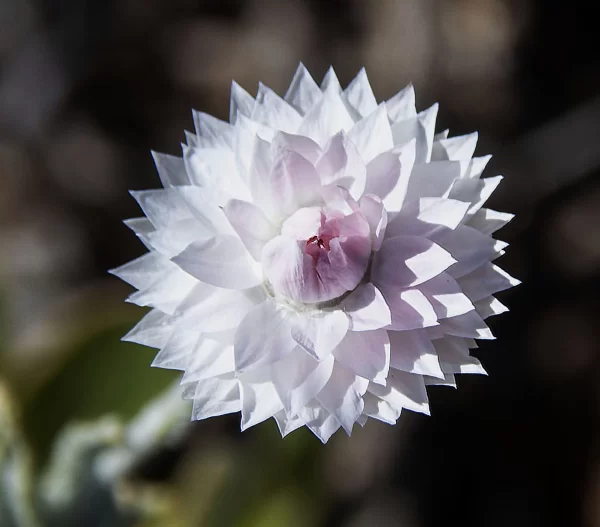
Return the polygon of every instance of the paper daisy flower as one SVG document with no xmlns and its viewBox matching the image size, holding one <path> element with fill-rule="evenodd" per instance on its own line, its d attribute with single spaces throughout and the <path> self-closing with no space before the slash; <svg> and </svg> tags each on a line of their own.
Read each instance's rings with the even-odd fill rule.
<svg viewBox="0 0 600 527">
<path fill-rule="evenodd" d="M 240 411 L 242 430 L 273 417 L 283 436 L 305 425 L 325 443 L 341 426 L 349 435 L 355 422 L 362 425 L 371 417 L 394 425 L 404 408 L 429 414 L 426 386 L 440 384 L 455 386 L 455 373 L 485 373 L 478 360 L 468 354 L 477 339 L 493 338 L 483 319 L 507 309 L 491 295 L 519 283 L 492 263 L 506 245 L 490 236 L 513 216 L 482 207 L 502 177 L 480 178 L 489 157 L 473 157 L 478 134 L 447 138 L 447 131 L 434 136 L 437 105 L 417 114 L 413 86 L 408 86 L 387 102 L 377 103 L 363 69 L 344 91 L 332 68 L 319 87 L 302 64 L 283 99 L 261 83 L 255 99 L 234 82 L 232 86 L 230 123 L 195 111 L 196 134 L 188 134 L 182 158 L 155 153 L 154 157 L 164 189 L 132 192 L 146 216 L 126 221 L 150 252 L 112 272 L 139 290 L 128 301 L 153 308 L 124 339 L 160 349 L 152 365 L 185 371 L 181 382 L 184 397 L 193 400 L 193 420 Z"/>
</svg>

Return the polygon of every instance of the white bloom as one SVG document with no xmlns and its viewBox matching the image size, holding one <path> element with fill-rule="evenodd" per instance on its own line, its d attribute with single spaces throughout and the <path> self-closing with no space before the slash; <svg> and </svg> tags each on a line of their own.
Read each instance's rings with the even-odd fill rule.
<svg viewBox="0 0 600 527">
<path fill-rule="evenodd" d="M 197 133 L 188 135 L 182 159 L 157 153 L 154 158 L 165 189 L 133 192 L 145 215 L 127 222 L 151 252 L 112 272 L 138 289 L 128 300 L 153 309 L 124 339 L 160 349 L 153 365 L 183 370 L 183 396 L 193 400 L 193 420 L 240 411 L 242 430 L 274 416 L 283 436 L 304 424 L 324 442 L 341 426 L 349 435 L 355 422 L 363 425 L 369 416 L 394 425 L 404 408 L 428 414 L 427 384 L 455 385 L 455 373 L 485 373 L 478 360 L 468 354 L 478 338 L 493 338 L 483 319 L 507 309 L 491 295 L 519 283 L 492 263 L 507 245 L 490 237 L 513 216 L 482 207 L 502 177 L 480 178 L 489 157 L 473 157 L 478 134 L 447 138 L 447 131 L 434 136 L 437 105 L 417 114 L 412 85 L 378 105 L 363 69 L 344 91 L 330 68 L 320 88 L 301 64 L 284 99 L 262 84 L 255 99 L 233 82 L 229 124 L 202 113 L 193 113 Z"/>
</svg>

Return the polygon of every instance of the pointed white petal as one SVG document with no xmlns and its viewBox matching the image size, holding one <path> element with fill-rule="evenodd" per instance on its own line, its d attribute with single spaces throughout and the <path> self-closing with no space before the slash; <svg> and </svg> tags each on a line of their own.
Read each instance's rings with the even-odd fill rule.
<svg viewBox="0 0 600 527">
<path fill-rule="evenodd" d="M 247 117 L 250 117 L 255 104 L 254 98 L 243 88 L 236 82 L 232 81 L 231 87 L 230 110 L 230 123 L 235 124 L 238 114 L 241 114 Z"/>
<path fill-rule="evenodd" d="M 395 425 L 400 415 L 403 407 L 394 407 L 388 402 L 369 392 L 368 392 L 363 396 L 364 406 L 363 412 L 368 416 L 388 424 Z"/>
<path fill-rule="evenodd" d="M 424 376 L 424 381 L 426 386 L 434 386 L 438 385 L 443 386 L 448 386 L 453 388 L 457 388 L 455 376 L 454 373 L 444 372 L 444 379 L 439 379 L 434 377 Z"/>
<path fill-rule="evenodd" d="M 508 311 L 508 308 L 493 296 L 489 296 L 480 300 L 475 303 L 475 307 L 479 315 L 484 319 L 490 316 L 501 314 Z"/>
<path fill-rule="evenodd" d="M 197 345 L 189 359 L 185 373 L 182 379 L 182 383 L 187 383 L 231 373 L 235 370 L 234 355 L 234 330 L 228 330 L 226 331 L 210 333 L 203 333 L 201 337 L 197 342 Z"/>
<path fill-rule="evenodd" d="M 302 123 L 299 128 L 297 133 L 304 135 L 314 140 L 320 145 L 325 145 L 329 140 L 333 136 L 340 131 L 348 132 L 353 126 L 354 121 L 346 108 L 344 103 L 339 95 L 328 91 L 324 95 L 323 99 L 318 103 L 306 114 Z"/>
<path fill-rule="evenodd" d="M 356 123 L 348 133 L 348 138 L 357 148 L 364 162 L 368 163 L 381 153 L 391 150 L 394 146 L 391 130 L 387 116 L 387 113 L 384 102 L 371 113 Z"/>
<path fill-rule="evenodd" d="M 430 240 L 419 237 L 402 235 L 384 240 L 380 250 L 375 254 L 372 271 L 373 282 L 377 285 L 390 285 L 400 287 L 407 287 L 417 285 L 430 279 L 450 267 L 455 261 L 449 253 Z"/>
<path fill-rule="evenodd" d="M 263 375 L 259 372 L 249 372 L 239 376 L 240 392 L 242 406 L 241 429 L 245 430 L 252 426 L 262 422 L 283 410 L 283 404 L 278 395 L 274 385 L 269 378 Z"/>
<path fill-rule="evenodd" d="M 362 377 L 378 384 L 385 384 L 389 369 L 390 361 L 390 344 L 387 331 L 382 329 L 371 331 L 349 332 L 334 351 L 335 359 L 351 370 L 356 374 Z"/>
<path fill-rule="evenodd" d="M 193 111 L 193 117 L 196 133 L 198 136 L 198 144 L 204 147 L 208 148 L 231 149 L 233 142 L 233 128 L 231 124 L 216 118 L 203 112 Z"/>
<path fill-rule="evenodd" d="M 152 152 L 152 154 L 159 176 L 164 187 L 187 185 L 189 185 L 190 181 L 186 171 L 184 162 L 182 158 L 156 152 Z"/>
<path fill-rule="evenodd" d="M 390 310 L 381 292 L 371 283 L 367 283 L 359 286 L 343 301 L 343 309 L 351 320 L 351 330 L 354 332 L 373 330 L 388 326 L 391 322 L 391 317 Z"/>
<path fill-rule="evenodd" d="M 400 121 L 404 121 L 408 119 L 415 118 L 417 114 L 415 103 L 415 93 L 413 85 L 411 83 L 386 102 L 386 106 L 389 118 L 389 120 L 393 123 Z"/>
<path fill-rule="evenodd" d="M 514 278 L 497 266 L 491 263 L 486 264 L 467 275 L 459 279 L 458 281 L 465 294 L 474 302 L 493 294 L 515 286 L 521 283 L 518 279 Z"/>
<path fill-rule="evenodd" d="M 274 385 L 287 413 L 291 415 L 299 415 L 304 419 L 302 411 L 307 404 L 321 391 L 328 381 L 333 370 L 335 360 L 332 355 L 320 362 L 298 348 L 277 363 L 271 366 L 271 374 Z"/>
<path fill-rule="evenodd" d="M 438 232 L 456 228 L 464 218 L 470 205 L 469 203 L 443 198 L 421 198 L 401 210 L 389 224 L 387 236 L 392 237 L 401 234 L 405 234 L 433 238 Z"/>
<path fill-rule="evenodd" d="M 438 319 L 448 318 L 461 315 L 476 308 L 467 296 L 463 293 L 461 288 L 454 278 L 445 272 L 424 283 L 419 288 L 429 301 L 434 309 Z"/>
<path fill-rule="evenodd" d="M 169 272 L 173 268 L 174 264 L 160 254 L 155 252 L 149 252 L 125 264 L 114 269 L 109 270 L 110 273 L 138 289 L 145 289 L 151 285 L 161 276 Z"/>
<path fill-rule="evenodd" d="M 231 375 L 225 375 L 220 377 L 216 377 L 198 382 L 196 388 L 193 398 L 192 420 L 199 420 L 235 412 L 242 410 L 239 395 L 239 389 L 237 380 Z"/>
<path fill-rule="evenodd" d="M 305 423 L 300 417 L 296 416 L 288 416 L 285 411 L 280 411 L 273 416 L 276 422 L 282 437 L 285 437 L 292 432 L 305 425 Z"/>
<path fill-rule="evenodd" d="M 357 376 L 351 371 L 339 364 L 336 364 L 327 383 L 315 398 L 341 425 L 348 435 L 350 435 L 354 424 L 358 418 L 362 413 L 364 407 L 362 396 L 366 390 L 369 383 L 366 379 Z"/>
<path fill-rule="evenodd" d="M 342 93 L 342 89 L 340 83 L 336 74 L 333 68 L 334 67 L 330 67 L 326 73 L 321 84 L 321 90 L 325 93 L 331 93 L 339 95 Z"/>
<path fill-rule="evenodd" d="M 329 439 L 341 426 L 338 420 L 317 403 L 314 403 L 314 407 L 311 407 L 303 409 L 301 416 L 306 421 L 306 425 L 321 442 L 325 444 Z"/>
<path fill-rule="evenodd" d="M 255 105 L 251 117 L 252 120 L 284 132 L 291 133 L 296 133 L 302 121 L 302 116 L 289 104 L 272 90 L 260 82 Z"/>
<path fill-rule="evenodd" d="M 135 343 L 154 348 L 163 348 L 166 344 L 170 336 L 174 329 L 174 320 L 169 316 L 154 308 L 142 318 L 121 340 Z"/>
<path fill-rule="evenodd" d="M 436 197 L 445 198 L 449 196 L 456 180 L 460 179 L 461 169 L 461 162 L 455 161 L 438 161 L 429 163 L 417 164 L 413 168 L 404 201 L 405 206 L 422 198 L 431 197 Z"/>
<path fill-rule="evenodd" d="M 387 387 L 385 387 L 370 383 L 368 391 L 387 402 L 398 411 L 402 408 L 406 408 L 413 411 L 422 413 L 429 414 L 429 404 L 423 377 L 422 375 L 412 374 L 397 370 L 390 370 Z"/>
<path fill-rule="evenodd" d="M 279 361 L 289 354 L 297 346 L 291 335 L 291 315 L 287 308 L 281 306 L 269 299 L 253 309 L 244 319 L 238 327 L 235 337 L 234 351 L 236 370 L 240 372 L 256 368 Z"/>
<path fill-rule="evenodd" d="M 193 356 L 195 348 L 196 349 L 200 336 L 199 332 L 189 331 L 177 329 L 170 336 L 165 344 L 156 356 L 152 363 L 152 367 L 158 367 L 168 369 L 185 370 Z"/>
<path fill-rule="evenodd" d="M 471 202 L 472 204 L 468 212 L 469 215 L 475 214 L 484 204 L 503 179 L 502 175 L 483 179 L 462 179 L 456 182 L 451 191 L 448 197 L 459 200 Z"/>
<path fill-rule="evenodd" d="M 467 224 L 468 225 L 480 231 L 485 234 L 490 235 L 500 229 L 514 218 L 514 214 L 500 212 L 486 208 L 482 208 L 472 215 Z"/>
<path fill-rule="evenodd" d="M 291 333 L 294 340 L 311 355 L 317 359 L 321 360 L 329 355 L 342 340 L 349 329 L 349 320 L 347 315 L 341 310 L 336 310 L 332 311 L 324 311 L 307 314 L 299 313 L 296 317 Z"/>
<path fill-rule="evenodd" d="M 260 261 L 262 248 L 272 238 L 277 235 L 277 228 L 269 221 L 261 210 L 253 204 L 245 201 L 237 200 L 230 200 L 224 208 L 224 212 L 233 227 L 240 237 L 245 247 L 256 261 Z"/>
<path fill-rule="evenodd" d="M 467 373 L 488 375 L 478 359 L 469 355 L 469 350 L 463 339 L 449 336 L 442 339 L 435 340 L 434 344 L 439 357 L 442 368 L 445 372 L 452 373 Z"/>
<path fill-rule="evenodd" d="M 434 146 L 434 154 L 437 159 L 443 160 L 470 161 L 474 153 L 478 138 L 478 133 L 476 132 L 470 134 L 443 139 L 436 142 Z"/>
<path fill-rule="evenodd" d="M 388 214 L 400 211 L 403 205 L 415 161 L 416 149 L 416 142 L 413 140 L 394 151 L 381 154 L 371 161 L 367 166 L 367 180 L 365 188 L 365 193 L 378 195 L 382 199 Z"/>
<path fill-rule="evenodd" d="M 438 109 L 437 103 L 428 109 L 418 114 L 415 118 L 409 119 L 395 123 L 392 127 L 392 132 L 394 140 L 394 144 L 399 145 L 407 143 L 412 139 L 416 139 L 416 159 L 417 163 L 426 163 L 430 161 L 433 144 L 433 140 L 435 125 Z"/>
<path fill-rule="evenodd" d="M 377 102 L 372 90 L 364 66 L 343 92 L 343 97 L 362 118 L 372 113 L 377 107 Z"/>
<path fill-rule="evenodd" d="M 428 337 L 426 331 L 415 330 L 411 331 L 389 331 L 389 336 L 391 349 L 390 354 L 390 368 L 416 374 L 426 375 L 438 378 L 443 378 L 444 376 L 440 367 L 435 349 L 431 341 Z"/>
<path fill-rule="evenodd" d="M 323 96 L 320 89 L 304 65 L 300 63 L 293 78 L 289 88 L 283 99 L 292 105 L 302 116 L 309 112 L 311 108 L 321 100 Z"/>
<path fill-rule="evenodd" d="M 166 189 L 160 189 L 140 191 L 131 191 L 130 193 L 138 203 L 146 216 L 156 228 L 162 228 L 170 226 L 178 222 L 190 219 L 192 215 L 176 189 L 170 188 Z"/>
<path fill-rule="evenodd" d="M 378 251 L 380 248 L 385 236 L 387 225 L 387 214 L 381 198 L 373 194 L 367 194 L 362 197 L 360 201 L 360 208 L 368 222 L 371 230 L 372 248 L 373 251 Z"/>
<path fill-rule="evenodd" d="M 464 314 L 451 318 L 443 319 L 440 323 L 440 328 L 448 335 L 468 338 L 487 339 L 496 339 L 491 331 L 479 314 L 474 310 Z"/>
<path fill-rule="evenodd" d="M 223 235 L 206 240 L 191 243 L 183 252 L 172 258 L 173 262 L 197 279 L 215 286 L 231 289 L 245 289 L 253 287 L 262 283 L 262 278 L 255 269 L 257 264 L 252 259 L 240 240 L 231 236 Z"/>
<path fill-rule="evenodd" d="M 391 322 L 388 329 L 399 330 L 410 330 L 428 327 L 437 325 L 437 316 L 431 304 L 425 295 L 419 289 L 406 289 L 398 288 L 392 285 L 379 286 L 391 313 Z"/>
</svg>

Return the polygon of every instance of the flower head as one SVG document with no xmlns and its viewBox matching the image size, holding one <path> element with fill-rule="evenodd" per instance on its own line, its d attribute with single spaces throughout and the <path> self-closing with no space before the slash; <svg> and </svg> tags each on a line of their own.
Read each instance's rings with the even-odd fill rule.
<svg viewBox="0 0 600 527">
<path fill-rule="evenodd" d="M 403 409 L 429 413 L 426 385 L 441 384 L 455 386 L 455 373 L 485 373 L 478 360 L 468 354 L 477 339 L 493 338 L 483 319 L 507 309 L 491 295 L 519 283 L 492 263 L 507 245 L 490 237 L 513 216 L 482 207 L 502 177 L 480 178 L 489 157 L 473 157 L 478 134 L 449 138 L 447 131 L 434 136 L 437 105 L 417 114 L 412 85 L 378 105 L 363 69 L 344 91 L 330 68 L 320 88 L 301 64 L 284 99 L 262 84 L 255 99 L 233 82 L 229 124 L 202 113 L 193 113 L 197 134 L 189 134 L 182 158 L 154 154 L 163 189 L 132 193 L 146 216 L 127 221 L 150 252 L 112 272 L 138 289 L 128 300 L 153 308 L 124 339 L 160 349 L 153 365 L 183 370 L 183 396 L 193 400 L 193 420 L 240 411 L 242 430 L 274 416 L 283 436 L 304 424 L 324 442 L 341 426 L 349 435 L 355 422 L 364 425 L 368 416 L 394 425 Z"/>
</svg>

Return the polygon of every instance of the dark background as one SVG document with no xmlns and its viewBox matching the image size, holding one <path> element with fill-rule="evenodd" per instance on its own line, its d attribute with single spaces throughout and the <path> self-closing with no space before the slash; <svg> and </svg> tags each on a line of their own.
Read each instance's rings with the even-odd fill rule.
<svg viewBox="0 0 600 527">
<path fill-rule="evenodd" d="M 478 154 L 495 154 L 485 174 L 506 176 L 489 205 L 518 215 L 498 236 L 512 244 L 499 264 L 525 283 L 500 297 L 512 310 L 490 321 L 498 341 L 482 342 L 478 353 L 490 377 L 461 377 L 458 390 L 431 388 L 432 417 L 406 413 L 395 428 L 371 421 L 349 440 L 339 433 L 324 447 L 304 429 L 281 441 L 272 421 L 240 435 L 236 415 L 193 424 L 183 439 L 148 456 L 127 478 L 194 512 L 181 519 L 129 520 L 123 525 L 324 526 L 435 527 L 445 525 L 499 527 L 600 526 L 600 301 L 600 59 L 597 21 L 590 2 L 538 0 L 118 0 L 0 0 L 0 379 L 19 410 L 24 443 L 30 444 L 35 468 L 43 466 L 60 427 L 74 419 L 92 419 L 111 411 L 126 419 L 176 377 L 149 368 L 153 352 L 118 340 L 144 311 L 122 303 L 129 290 L 105 271 L 145 252 L 121 221 L 139 213 L 127 190 L 158 186 L 149 149 L 178 154 L 184 129 L 192 129 L 191 107 L 227 119 L 230 81 L 234 79 L 253 94 L 259 80 L 283 94 L 300 60 L 319 82 L 331 63 L 345 86 L 364 64 L 378 100 L 387 99 L 411 80 L 415 85 L 419 110 L 440 101 L 439 131 L 449 126 L 452 135 L 479 130 Z M 89 497 L 88 517 L 79 524 L 93 526 L 95 499 Z"/>
</svg>

